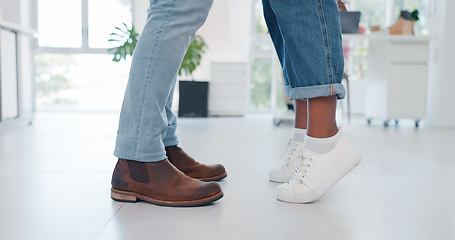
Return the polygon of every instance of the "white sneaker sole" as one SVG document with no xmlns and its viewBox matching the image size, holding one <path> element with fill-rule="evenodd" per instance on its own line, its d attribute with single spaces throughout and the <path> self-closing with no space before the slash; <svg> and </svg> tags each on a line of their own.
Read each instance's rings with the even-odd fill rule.
<svg viewBox="0 0 455 240">
<path fill-rule="evenodd" d="M 281 174 L 280 176 L 276 176 L 279 174 L 270 174 L 269 172 L 269 179 L 271 182 L 280 183 L 284 183 L 288 182 L 293 179 L 295 172 L 296 171 L 293 171 L 288 174 Z M 283 176 L 286 175 L 288 176 Z"/>
<path fill-rule="evenodd" d="M 361 157 L 357 152 L 352 158 L 346 161 L 341 165 L 336 168 L 330 175 L 325 182 L 324 182 L 314 191 L 310 193 L 303 193 L 284 191 L 277 190 L 277 199 L 281 201 L 293 203 L 309 203 L 315 201 L 321 197 L 327 192 L 340 180 L 359 164 L 361 160 Z"/>
</svg>

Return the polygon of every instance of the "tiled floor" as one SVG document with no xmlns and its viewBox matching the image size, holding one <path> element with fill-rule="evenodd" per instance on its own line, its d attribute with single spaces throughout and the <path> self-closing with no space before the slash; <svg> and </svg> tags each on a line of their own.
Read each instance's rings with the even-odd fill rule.
<svg viewBox="0 0 455 240">
<path fill-rule="evenodd" d="M 455 130 L 432 129 L 424 126 L 416 131 L 411 122 L 385 128 L 378 124 L 368 127 L 363 119 L 343 127 L 344 134 L 364 157 L 361 164 L 318 201 L 311 204 L 289 204 L 275 200 L 276 184 L 268 181 L 268 170 L 281 161 L 292 126 L 284 124 L 276 128 L 268 116 L 253 116 L 242 118 L 180 119 L 178 130 L 182 147 L 203 163 L 224 163 L 229 175 L 221 184 L 226 196 L 211 206 L 192 208 L 177 208 L 161 207 L 145 203 L 118 203 L 109 199 L 110 176 L 116 160 L 112 155 L 118 116 L 114 114 L 66 113 L 39 113 L 30 125 L 25 120 L 3 121 L 0 125 L 0 239 L 211 239 L 360 239 L 413 239 L 455 239 Z"/>
</svg>

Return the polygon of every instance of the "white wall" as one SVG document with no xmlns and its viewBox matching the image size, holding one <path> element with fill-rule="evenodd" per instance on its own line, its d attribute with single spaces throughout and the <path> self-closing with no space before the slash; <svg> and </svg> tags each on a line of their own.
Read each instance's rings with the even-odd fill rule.
<svg viewBox="0 0 455 240">
<path fill-rule="evenodd" d="M 428 122 L 432 127 L 455 128 L 455 98 L 454 94 L 455 84 L 454 66 L 455 62 L 453 58 L 455 55 L 455 24 L 452 16 L 455 9 L 455 1 L 451 0 L 429 0 L 430 7 L 429 18 L 428 16 L 430 35 L 436 38 L 432 47 L 431 64 L 429 76 L 428 103 Z"/>
<path fill-rule="evenodd" d="M 249 50 L 249 41 L 251 20 L 250 16 L 251 10 L 251 0 L 215 0 L 205 24 L 201 28 L 197 34 L 201 35 L 208 45 L 208 49 L 202 60 L 201 64 L 192 76 L 197 80 L 210 80 L 210 63 L 214 61 L 233 62 L 244 62 L 248 61 Z M 149 0 L 133 0 L 133 23 L 138 30 L 141 31 L 146 21 L 146 12 L 149 4 Z"/>
<path fill-rule="evenodd" d="M 247 0 L 215 0 L 213 6 L 205 24 L 198 33 L 205 39 L 209 48 L 203 59 L 200 68 L 194 74 L 195 79 L 199 79 L 210 80 L 210 62 L 247 62 L 249 59 L 249 43 L 250 39 L 251 13 L 251 1 Z"/>
<path fill-rule="evenodd" d="M 21 16 L 20 12 L 20 8 L 22 0 L 4 0 L 0 1 L 0 7 L 2 14 L 2 20 L 10 22 L 16 24 L 20 24 L 21 21 L 20 16 Z"/>
<path fill-rule="evenodd" d="M 147 10 L 149 6 L 149 0 L 132 0 L 132 20 L 133 24 L 138 32 L 142 32 L 142 30 L 146 22 L 147 16 Z"/>
</svg>

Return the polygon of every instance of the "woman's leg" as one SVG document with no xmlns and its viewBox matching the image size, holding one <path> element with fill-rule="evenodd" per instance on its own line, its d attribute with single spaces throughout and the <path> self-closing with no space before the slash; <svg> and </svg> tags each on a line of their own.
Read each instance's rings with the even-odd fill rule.
<svg viewBox="0 0 455 240">
<path fill-rule="evenodd" d="M 304 147 L 299 149 L 298 159 L 302 159 L 293 180 L 280 186 L 277 191 L 277 198 L 282 201 L 304 203 L 315 201 L 325 193 L 339 180 L 360 162 L 360 157 L 353 148 L 344 138 L 340 137 L 335 118 L 336 104 L 337 99 L 344 98 L 345 91 L 341 83 L 343 71 L 343 59 L 341 41 L 341 31 L 339 23 L 339 16 L 336 0 L 314 0 L 302 2 L 298 0 L 270 0 L 270 6 L 276 15 L 278 26 L 283 37 L 286 53 L 289 57 L 285 59 L 288 72 L 296 72 L 295 77 L 289 74 L 289 84 L 288 95 L 293 99 L 307 100 L 307 123 L 308 131 L 305 140 Z M 296 118 L 303 115 L 304 111 L 298 111 Z M 303 107 L 303 102 L 298 101 L 299 106 Z M 301 124 L 301 119 L 295 124 Z"/>
<path fill-rule="evenodd" d="M 326 138 L 334 136 L 338 131 L 335 114 L 336 112 L 337 96 L 330 96 L 328 97 L 320 97 L 308 99 L 308 124 L 307 135 L 316 138 Z"/>
<path fill-rule="evenodd" d="M 336 95 L 340 99 L 345 97 L 345 90 L 341 82 L 344 69 L 344 63 L 342 50 L 341 31 L 339 20 L 339 15 L 336 0 L 312 0 L 303 2 L 298 0 L 269 0 L 270 6 L 276 17 L 277 27 L 282 37 L 285 47 L 285 63 L 289 84 L 287 89 L 287 94 L 291 100 L 296 99 L 306 100 L 310 98 L 331 96 Z M 271 34 L 276 31 L 269 30 Z"/>
<path fill-rule="evenodd" d="M 291 137 L 286 147 L 286 153 L 284 157 L 284 162 L 278 166 L 275 167 L 269 171 L 269 180 L 275 182 L 286 182 L 292 179 L 295 169 L 299 163 L 296 150 L 302 145 L 306 134 L 307 116 L 307 107 L 306 101 L 300 100 L 296 100 L 295 105 L 295 128 L 293 129 Z M 263 0 L 263 9 L 264 15 L 269 32 L 282 68 L 284 79 L 286 94 L 288 97 L 290 87 L 289 80 L 288 81 L 290 75 L 292 79 L 295 79 L 295 72 L 290 65 L 289 69 L 286 64 L 291 64 L 285 43 L 278 24 L 277 18 L 270 5 L 270 0 Z"/>
</svg>

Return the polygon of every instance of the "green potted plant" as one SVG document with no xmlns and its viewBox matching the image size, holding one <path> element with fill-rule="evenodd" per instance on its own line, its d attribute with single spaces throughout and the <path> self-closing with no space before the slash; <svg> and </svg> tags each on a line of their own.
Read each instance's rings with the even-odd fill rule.
<svg viewBox="0 0 455 240">
<path fill-rule="evenodd" d="M 184 76 L 191 79 L 187 80 L 179 80 L 179 117 L 206 117 L 208 114 L 208 82 L 194 81 L 192 74 L 200 64 L 203 55 L 208 47 L 202 36 L 196 35 L 190 44 L 179 69 L 178 74 L 180 77 Z M 124 61 L 127 56 L 132 56 L 138 40 L 139 35 L 135 30 L 133 25 L 130 29 L 124 22 L 121 27 L 115 27 L 115 31 L 110 34 L 113 38 L 109 39 L 110 42 L 117 42 L 121 45 L 108 49 L 114 56 L 112 60 L 118 62 L 123 59 Z"/>
<path fill-rule="evenodd" d="M 205 52 L 207 48 L 207 44 L 206 43 L 202 37 L 198 35 L 196 35 L 193 40 L 189 46 L 187 51 L 184 57 L 178 73 L 179 76 L 185 75 L 185 76 L 193 78 L 192 74 L 200 64 L 202 57 L 202 56 Z"/>
<path fill-rule="evenodd" d="M 122 60 L 125 60 L 127 56 L 132 56 L 138 41 L 139 35 L 135 30 L 133 25 L 130 29 L 125 22 L 119 27 L 115 27 L 115 31 L 110 34 L 111 38 L 107 41 L 112 42 L 117 42 L 121 45 L 109 49 L 110 53 L 114 54 L 113 61 L 118 62 Z M 207 45 L 202 37 L 198 35 L 196 35 L 190 45 L 185 55 L 181 65 L 179 69 L 178 74 L 180 77 L 183 74 L 192 78 L 192 73 L 200 64 L 201 59 L 207 48 Z"/>
</svg>

